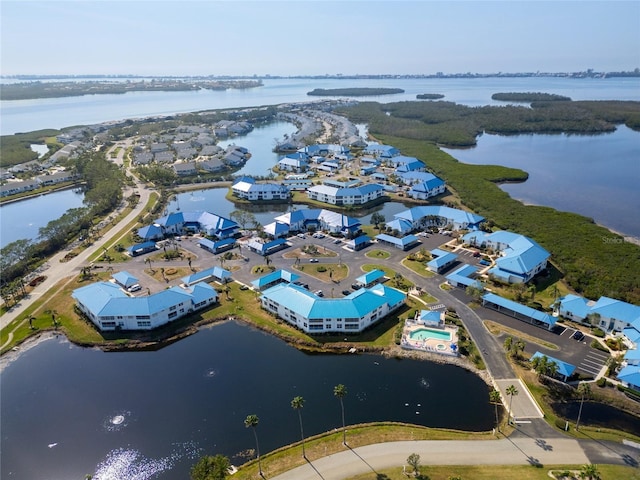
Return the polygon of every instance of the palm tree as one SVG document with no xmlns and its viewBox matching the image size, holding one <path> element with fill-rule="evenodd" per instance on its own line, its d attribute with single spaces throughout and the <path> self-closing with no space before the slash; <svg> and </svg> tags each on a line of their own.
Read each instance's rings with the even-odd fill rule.
<svg viewBox="0 0 640 480">
<path fill-rule="evenodd" d="M 500 428 L 498 414 L 498 406 L 501 402 L 501 396 L 500 392 L 496 389 L 495 388 L 489 393 L 490 403 L 494 404 L 495 408 L 496 426 L 497 430 L 500 431 Z"/>
<path fill-rule="evenodd" d="M 259 470 L 260 477 L 264 476 L 261 469 L 261 464 L 259 446 L 257 433 L 256 428 L 259 422 L 258 415 L 252 414 L 247 416 L 244 422 L 246 428 L 252 427 L 254 435 L 256 444 L 256 450 Z"/>
<path fill-rule="evenodd" d="M 511 413 L 512 413 L 511 409 L 513 397 L 518 395 L 518 391 L 515 385 L 511 384 L 508 388 L 507 386 L 506 393 L 509 397 L 510 395 L 509 410 L 509 422 L 511 422 Z"/>
<path fill-rule="evenodd" d="M 582 395 L 581 396 L 580 406 L 576 423 L 576 432 L 579 428 L 579 426 L 583 404 L 585 397 L 590 395 L 591 391 L 590 385 L 585 382 L 580 382 L 577 389 L 578 393 Z"/>
<path fill-rule="evenodd" d="M 597 469 L 597 465 L 590 464 L 586 464 L 581 467 L 581 470 L 578 476 L 582 479 L 591 480 L 600 480 L 601 478 L 599 471 Z"/>
<path fill-rule="evenodd" d="M 343 384 L 339 384 L 334 387 L 334 394 L 340 401 L 342 415 L 343 435 L 343 444 L 346 445 L 346 435 L 345 422 L 344 409 L 343 398 L 347 395 L 347 389 Z"/>
<path fill-rule="evenodd" d="M 291 402 L 292 408 L 298 412 L 301 433 L 302 445 L 303 458 L 306 458 L 304 438 L 303 427 L 301 412 L 305 402 L 304 398 L 300 396 L 295 396 Z"/>
</svg>

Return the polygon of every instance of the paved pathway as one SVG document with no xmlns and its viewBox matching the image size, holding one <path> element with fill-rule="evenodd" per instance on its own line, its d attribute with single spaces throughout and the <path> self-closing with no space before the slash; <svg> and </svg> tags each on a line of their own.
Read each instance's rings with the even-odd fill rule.
<svg viewBox="0 0 640 480">
<path fill-rule="evenodd" d="M 455 440 L 443 441 L 406 441 L 377 444 L 351 449 L 316 460 L 277 476 L 270 478 L 267 471 L 265 477 L 277 480 L 338 480 L 369 472 L 376 473 L 384 469 L 395 468 L 401 469 L 410 453 L 418 453 L 422 465 L 522 465 L 579 464 L 591 463 L 577 440 L 563 438 L 539 439 L 525 437 L 521 438 L 478 441 L 459 441 Z"/>
</svg>

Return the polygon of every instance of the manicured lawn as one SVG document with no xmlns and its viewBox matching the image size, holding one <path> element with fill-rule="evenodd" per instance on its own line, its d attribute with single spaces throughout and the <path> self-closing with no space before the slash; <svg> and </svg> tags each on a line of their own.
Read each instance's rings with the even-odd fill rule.
<svg viewBox="0 0 640 480">
<path fill-rule="evenodd" d="M 376 250 L 371 250 L 366 253 L 365 256 L 369 258 L 376 259 L 386 259 L 390 257 L 390 255 L 387 251 L 379 249 L 374 249 Z"/>
<path fill-rule="evenodd" d="M 325 263 L 321 264 L 313 263 L 301 263 L 293 267 L 299 271 L 312 276 L 328 283 L 335 283 L 341 281 L 349 275 L 349 267 L 344 264 L 329 264 Z"/>
<path fill-rule="evenodd" d="M 425 262 L 421 261 L 411 260 L 406 258 L 402 261 L 402 265 L 416 273 L 421 276 L 428 278 L 436 275 L 428 269 Z"/>
</svg>

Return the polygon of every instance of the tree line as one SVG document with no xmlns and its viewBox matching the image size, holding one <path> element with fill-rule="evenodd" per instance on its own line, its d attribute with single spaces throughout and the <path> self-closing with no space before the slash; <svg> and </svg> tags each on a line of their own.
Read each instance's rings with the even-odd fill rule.
<svg viewBox="0 0 640 480">
<path fill-rule="evenodd" d="M 348 107 L 342 107 L 337 111 L 356 123 L 368 123 L 370 132 L 417 140 L 427 141 L 454 147 L 467 147 L 476 145 L 476 137 L 484 132 L 508 135 L 527 133 L 564 133 L 591 134 L 613 132 L 617 124 L 624 123 L 630 128 L 640 130 L 640 102 L 626 101 L 555 101 L 533 102 L 530 107 L 512 105 L 471 107 L 446 101 L 416 102 L 381 103 L 365 102 Z"/>
<path fill-rule="evenodd" d="M 85 206 L 69 210 L 59 218 L 51 221 L 39 229 L 38 239 L 21 239 L 10 243 L 0 250 L 0 280 L 3 296 L 15 290 L 17 283 L 21 283 L 21 278 L 36 268 L 52 255 L 76 238 L 81 237 L 88 239 L 95 234 L 95 221 L 114 210 L 122 200 L 122 185 L 124 178 L 120 169 L 106 159 L 102 152 L 89 152 L 75 159 L 68 160 L 66 166 L 79 174 L 83 182 Z"/>
</svg>

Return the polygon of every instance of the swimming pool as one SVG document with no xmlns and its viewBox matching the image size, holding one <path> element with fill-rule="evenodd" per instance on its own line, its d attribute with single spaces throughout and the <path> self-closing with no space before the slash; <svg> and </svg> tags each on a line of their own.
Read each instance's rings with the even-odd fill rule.
<svg viewBox="0 0 640 480">
<path fill-rule="evenodd" d="M 434 339 L 438 340 L 451 341 L 451 333 L 447 331 L 431 329 L 427 328 L 421 328 L 410 332 L 409 337 L 413 340 L 423 340 Z"/>
</svg>

